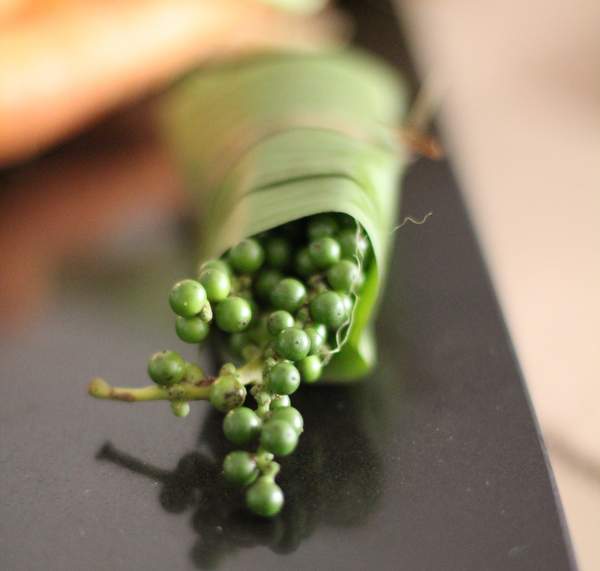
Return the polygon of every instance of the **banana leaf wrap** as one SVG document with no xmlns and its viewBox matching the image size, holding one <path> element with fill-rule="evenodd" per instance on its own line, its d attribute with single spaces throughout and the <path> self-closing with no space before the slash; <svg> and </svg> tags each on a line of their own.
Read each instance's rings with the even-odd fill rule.
<svg viewBox="0 0 600 571">
<path fill-rule="evenodd" d="M 291 54 L 265 55 L 204 70 L 188 77 L 171 91 L 164 106 L 163 125 L 175 158 L 179 163 L 196 204 L 200 231 L 200 261 L 221 255 L 241 239 L 304 217 L 321 213 L 338 212 L 350 215 L 364 228 L 372 245 L 374 258 L 366 271 L 366 278 L 344 345 L 327 366 L 324 376 L 329 380 L 355 380 L 369 372 L 376 360 L 373 321 L 384 284 L 399 199 L 399 179 L 406 161 L 405 150 L 398 144 L 396 134 L 406 108 L 406 91 L 398 75 L 379 60 L 358 51 L 348 50 L 327 54 Z"/>
</svg>

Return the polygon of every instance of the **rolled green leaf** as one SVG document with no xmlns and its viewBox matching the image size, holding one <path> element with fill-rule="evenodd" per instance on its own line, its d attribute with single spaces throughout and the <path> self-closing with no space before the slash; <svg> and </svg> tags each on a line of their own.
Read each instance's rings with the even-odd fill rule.
<svg viewBox="0 0 600 571">
<path fill-rule="evenodd" d="M 201 239 L 200 260 L 219 256 L 241 239 L 310 215 L 329 212 L 349 214 L 364 228 L 372 244 L 374 260 L 367 269 L 366 281 L 354 311 L 348 338 L 324 371 L 328 380 L 348 380 L 364 376 L 377 360 L 372 328 L 377 306 L 384 285 L 399 198 L 399 179 L 406 161 L 405 150 L 398 144 L 396 134 L 406 108 L 406 91 L 397 73 L 377 59 L 355 50 L 322 55 L 264 55 L 212 69 L 190 76 L 169 94 L 164 109 L 165 133 L 196 202 Z"/>
</svg>

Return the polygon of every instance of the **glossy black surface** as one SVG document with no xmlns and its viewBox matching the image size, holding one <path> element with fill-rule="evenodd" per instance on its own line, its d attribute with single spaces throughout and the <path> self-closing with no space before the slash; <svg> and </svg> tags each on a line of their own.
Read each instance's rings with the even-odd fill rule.
<svg viewBox="0 0 600 571">
<path fill-rule="evenodd" d="M 433 216 L 422 226 L 407 225 L 399 230 L 389 285 L 379 323 L 380 366 L 372 377 L 353 387 L 316 387 L 302 391 L 297 400 L 307 423 L 299 451 L 284 463 L 282 482 L 289 501 L 281 517 L 272 522 L 255 521 L 239 509 L 240 496 L 224 488 L 217 472 L 226 445 L 220 432 L 220 416 L 200 402 L 185 421 L 174 418 L 165 403 L 132 405 L 94 401 L 85 394 L 85 380 L 100 372 L 115 382 L 144 383 L 144 363 L 150 351 L 176 345 L 163 295 L 171 281 L 186 272 L 176 232 L 141 224 L 107 247 L 107 252 L 92 263 L 81 262 L 63 277 L 60 299 L 26 335 L 5 340 L 0 349 L 2 372 L 0 475 L 0 567 L 4 570 L 41 569 L 275 569 L 546 570 L 573 569 L 542 449 L 514 356 L 461 203 L 445 165 L 422 162 L 411 168 L 405 193 L 404 213 L 419 216 L 433 209 Z"/>
</svg>

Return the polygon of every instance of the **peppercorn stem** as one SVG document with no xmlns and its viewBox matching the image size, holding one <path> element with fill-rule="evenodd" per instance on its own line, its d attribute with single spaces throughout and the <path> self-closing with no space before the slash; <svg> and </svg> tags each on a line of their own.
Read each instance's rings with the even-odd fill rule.
<svg viewBox="0 0 600 571">
<path fill-rule="evenodd" d="M 216 379 L 212 377 L 208 377 L 193 383 L 183 382 L 169 387 L 165 387 L 154 384 L 143 387 L 114 387 L 101 378 L 96 378 L 91 381 L 88 387 L 88 393 L 95 398 L 128 402 L 137 402 L 163 400 L 177 401 L 208 400 L 211 387 Z M 262 381 L 262 369 L 263 365 L 261 359 L 256 359 L 237 369 L 236 373 L 239 377 L 240 382 L 245 385 Z"/>
<path fill-rule="evenodd" d="M 156 385 L 150 385 L 138 388 L 130 387 L 114 387 L 101 378 L 95 378 L 91 382 L 88 388 L 89 394 L 96 398 L 132 402 L 163 400 L 207 400 L 209 396 L 212 380 L 206 379 L 196 384 L 186 383 L 181 383 L 173 387 L 163 387 Z"/>
</svg>

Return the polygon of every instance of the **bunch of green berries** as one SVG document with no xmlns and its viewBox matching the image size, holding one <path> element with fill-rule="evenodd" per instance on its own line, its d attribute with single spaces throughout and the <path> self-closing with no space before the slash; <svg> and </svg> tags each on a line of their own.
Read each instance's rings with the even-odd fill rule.
<svg viewBox="0 0 600 571">
<path fill-rule="evenodd" d="M 291 403 L 290 398 L 303 382 L 309 384 L 319 381 L 323 369 L 333 354 L 340 349 L 351 323 L 353 308 L 359 299 L 370 254 L 370 246 L 362 229 L 353 218 L 339 214 L 327 214 L 303 219 L 241 241 L 219 259 L 207 261 L 201 265 L 197 280 L 187 279 L 174 284 L 168 302 L 176 315 L 175 329 L 179 338 L 188 343 L 202 343 L 213 332 L 219 336 L 229 357 L 216 378 L 206 377 L 196 365 L 187 362 L 176 352 L 166 350 L 151 357 L 147 371 L 162 395 L 132 400 L 168 399 L 176 416 L 186 416 L 189 411 L 188 400 L 207 398 L 215 408 L 224 413 L 223 430 L 227 439 L 238 448 L 225 456 L 223 470 L 226 481 L 246 488 L 246 504 L 251 511 L 265 517 L 275 516 L 282 508 L 285 496 L 275 481 L 280 468 L 274 458 L 287 456 L 295 450 L 304 427 L 303 416 Z M 247 406 L 248 391 L 255 406 Z"/>
</svg>

